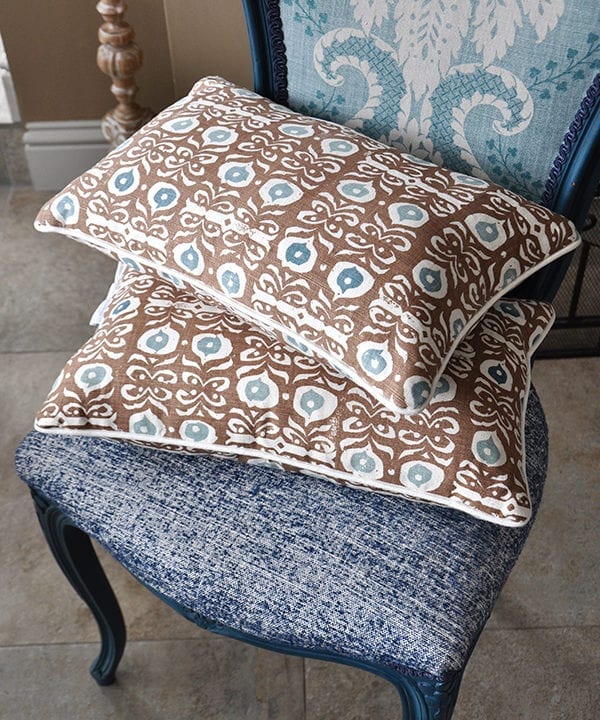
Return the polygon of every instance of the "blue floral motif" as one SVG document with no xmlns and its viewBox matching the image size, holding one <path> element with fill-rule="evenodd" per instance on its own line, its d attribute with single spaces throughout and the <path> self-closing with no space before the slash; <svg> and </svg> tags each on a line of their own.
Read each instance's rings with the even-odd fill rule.
<svg viewBox="0 0 600 720">
<path fill-rule="evenodd" d="M 83 365 L 77 372 L 74 379 L 77 384 L 87 395 L 93 390 L 99 390 L 109 384 L 112 380 L 112 369 L 107 365 L 98 364 L 94 365 Z"/>
<path fill-rule="evenodd" d="M 221 180 L 226 183 L 235 187 L 245 187 L 249 185 L 255 177 L 255 173 L 251 162 L 243 163 L 234 161 L 226 163 L 219 168 L 218 175 Z"/>
<path fill-rule="evenodd" d="M 335 139 L 326 139 L 320 144 L 324 152 L 342 156 L 347 156 L 357 152 L 358 146 L 354 143 L 347 140 Z"/>
<path fill-rule="evenodd" d="M 203 132 L 202 137 L 205 143 L 216 145 L 231 145 L 238 139 L 238 133 L 227 127 L 216 126 L 214 127 L 208 128 Z"/>
<path fill-rule="evenodd" d="M 173 207 L 176 203 L 180 195 L 179 189 L 169 183 L 155 183 L 148 193 L 148 197 L 151 207 L 155 210 L 165 210 Z"/>
<path fill-rule="evenodd" d="M 388 368 L 388 362 L 384 356 L 383 351 L 379 349 L 372 348 L 365 351 L 360 357 L 360 363 L 364 370 L 371 376 L 377 376 L 383 374 Z"/>
<path fill-rule="evenodd" d="M 226 263 L 219 268 L 217 272 L 217 278 L 222 289 L 227 295 L 234 298 L 243 295 L 245 289 L 246 277 L 242 268 L 232 263 Z"/>
<path fill-rule="evenodd" d="M 298 111 L 306 115 L 328 119 L 334 119 L 337 121 L 342 121 L 339 117 L 340 113 L 340 107 L 343 107 L 346 102 L 346 98 L 333 89 L 327 96 L 323 91 L 319 90 L 315 92 L 315 100 L 312 100 L 305 104 L 298 106 Z"/>
<path fill-rule="evenodd" d="M 69 221 L 75 216 L 77 208 L 75 198 L 70 195 L 63 195 L 56 205 L 56 208 L 59 216 L 65 224 L 69 224 Z"/>
<path fill-rule="evenodd" d="M 209 355 L 216 354 L 221 350 L 222 344 L 221 340 L 218 336 L 214 335 L 212 336 L 206 336 L 204 337 L 196 343 L 196 347 L 199 352 L 205 355 Z"/>
<path fill-rule="evenodd" d="M 518 278 L 520 274 L 519 262 L 515 259 L 508 262 L 503 269 L 502 274 L 502 288 L 505 288 L 514 283 Z"/>
<path fill-rule="evenodd" d="M 465 223 L 470 230 L 480 242 L 491 249 L 495 250 L 504 244 L 507 239 L 507 234 L 501 221 L 490 215 L 483 213 L 473 213 L 465 218 Z"/>
<path fill-rule="evenodd" d="M 311 250 L 306 242 L 297 241 L 289 244 L 285 252 L 285 257 L 288 263 L 299 266 L 304 264 L 311 258 Z"/>
<path fill-rule="evenodd" d="M 411 466 L 407 474 L 408 480 L 415 486 L 419 487 L 431 481 L 432 477 L 432 473 L 431 469 L 422 464 L 416 463 Z"/>
<path fill-rule="evenodd" d="M 376 463 L 373 457 L 364 451 L 360 451 L 353 454 L 351 458 L 351 466 L 357 473 L 364 474 L 371 474 L 376 468 Z"/>
<path fill-rule="evenodd" d="M 404 390 L 405 398 L 408 408 L 415 410 L 422 408 L 426 405 L 431 393 L 431 386 L 429 382 L 423 378 L 415 377 L 408 379 L 405 383 Z"/>
<path fill-rule="evenodd" d="M 270 393 L 270 389 L 268 385 L 260 379 L 256 379 L 246 384 L 245 393 L 248 400 L 261 402 L 268 398 Z"/>
<path fill-rule="evenodd" d="M 300 404 L 305 413 L 309 416 L 318 411 L 322 408 L 325 402 L 323 396 L 312 389 L 310 389 L 302 394 L 300 400 Z"/>
<path fill-rule="evenodd" d="M 294 396 L 293 405 L 295 411 L 304 418 L 306 422 L 312 422 L 321 421 L 331 416 L 338 406 L 338 402 L 335 395 L 321 387 L 302 386 L 297 388 Z"/>
<path fill-rule="evenodd" d="M 338 184 L 337 189 L 344 197 L 361 203 L 371 201 L 375 196 L 375 192 L 371 182 L 351 181 L 343 181 Z"/>
<path fill-rule="evenodd" d="M 301 342 L 297 339 L 289 335 L 285 335 L 284 338 L 287 343 L 293 347 L 299 350 L 306 355 L 310 355 L 312 354 L 308 346 Z"/>
<path fill-rule="evenodd" d="M 192 129 L 198 126 L 198 120 L 193 117 L 179 117 L 168 121 L 163 124 L 163 128 L 169 131 L 180 133 L 188 133 Z"/>
<path fill-rule="evenodd" d="M 173 255 L 176 263 L 186 271 L 199 276 L 203 271 L 205 266 L 203 257 L 194 243 L 189 243 L 183 243 L 175 247 L 173 251 Z M 180 285 L 180 280 L 175 283 Z"/>
<path fill-rule="evenodd" d="M 276 406 L 279 401 L 279 391 L 277 386 L 268 376 L 265 371 L 260 376 L 256 376 L 243 378 L 238 382 L 237 389 L 238 395 L 243 402 L 252 408 L 257 408 L 268 409 Z"/>
<path fill-rule="evenodd" d="M 413 269 L 413 278 L 420 288 L 427 294 L 437 298 L 443 297 L 447 294 L 448 288 L 446 274 L 445 270 L 433 262 L 427 261 L 420 261 Z"/>
<path fill-rule="evenodd" d="M 180 337 L 178 332 L 172 328 L 166 326 L 148 330 L 138 339 L 138 348 L 144 352 L 160 355 L 164 355 L 172 351 L 177 347 Z"/>
<path fill-rule="evenodd" d="M 199 421 L 188 421 L 182 425 L 181 432 L 182 437 L 197 442 L 202 442 L 208 440 L 210 435 L 214 434 L 214 430 L 211 434 L 212 427 L 211 429 L 206 423 Z"/>
<path fill-rule="evenodd" d="M 283 133 L 290 136 L 295 137 L 307 137 L 313 135 L 314 131 L 311 127 L 302 125 L 282 124 L 279 129 Z"/>
<path fill-rule="evenodd" d="M 108 188 L 114 195 L 127 195 L 135 191 L 139 185 L 140 179 L 140 174 L 137 167 L 132 167 L 125 170 L 119 170 L 115 173 L 113 175 L 108 182 Z"/>
<path fill-rule="evenodd" d="M 495 432 L 488 432 L 482 431 L 476 433 L 473 439 L 472 446 L 472 451 L 477 460 L 490 467 L 496 467 L 506 462 L 506 455 L 503 446 Z"/>
<path fill-rule="evenodd" d="M 388 208 L 388 212 L 393 222 L 397 222 L 408 227 L 419 227 L 429 220 L 429 214 L 423 209 L 416 205 L 408 203 L 394 203 Z"/>
<path fill-rule="evenodd" d="M 600 36 L 591 31 L 586 37 L 587 52 L 581 53 L 575 48 L 568 48 L 565 53 L 565 57 L 562 63 L 552 59 L 547 61 L 542 69 L 535 66 L 530 67 L 528 89 L 539 93 L 540 100 L 550 100 L 554 93 L 566 93 L 572 81 L 581 81 L 594 70 L 600 70 Z"/>
<path fill-rule="evenodd" d="M 360 267 L 353 263 L 343 261 L 336 263 L 330 272 L 327 279 L 328 285 L 333 291 L 336 297 L 355 298 L 362 296 L 372 288 L 374 283 L 374 278 L 364 267 Z"/>
<path fill-rule="evenodd" d="M 129 422 L 129 431 L 135 435 L 139 435 L 159 437 L 164 436 L 165 432 L 165 426 L 154 414 L 147 410 L 146 412 L 138 413 L 131 416 Z"/>
<path fill-rule="evenodd" d="M 498 305 L 501 311 L 505 314 L 513 317 L 518 318 L 522 317 L 522 313 L 516 303 L 508 301 L 499 301 Z"/>
<path fill-rule="evenodd" d="M 276 179 L 273 179 L 266 182 L 261 188 L 259 193 L 264 203 L 268 205 L 285 206 L 297 201 L 303 196 L 303 192 L 299 187 L 288 181 Z"/>
<path fill-rule="evenodd" d="M 278 247 L 277 254 L 282 265 L 296 272 L 303 273 L 309 272 L 313 267 L 317 259 L 317 254 L 312 239 L 302 240 L 292 237 L 283 238 Z"/>
<path fill-rule="evenodd" d="M 150 337 L 146 339 L 146 346 L 151 350 L 158 352 L 162 351 L 167 346 L 169 341 L 169 336 L 162 329 L 155 334 Z"/>
<path fill-rule="evenodd" d="M 434 389 L 433 395 L 431 400 L 432 404 L 443 402 L 449 402 L 455 398 L 457 390 L 457 385 L 455 381 L 446 375 L 442 375 Z M 421 393 L 421 396 L 426 391 L 426 387 Z"/>
<path fill-rule="evenodd" d="M 360 287 L 364 280 L 364 276 L 356 266 L 344 269 L 337 277 L 337 284 L 342 294 L 350 290 Z"/>
<path fill-rule="evenodd" d="M 130 299 L 126 299 L 118 304 L 118 305 L 114 307 L 111 313 L 112 316 L 116 316 L 124 312 L 129 309 L 132 303 Z"/>
<path fill-rule="evenodd" d="M 192 341 L 192 351 L 201 358 L 202 362 L 220 360 L 229 356 L 232 351 L 232 345 L 229 339 L 221 334 L 209 333 L 203 333 L 194 337 Z"/>
<path fill-rule="evenodd" d="M 231 270 L 225 270 L 221 277 L 223 286 L 230 295 L 234 295 L 239 293 L 241 285 L 240 283 L 239 276 L 237 273 Z"/>
<path fill-rule="evenodd" d="M 444 479 L 444 472 L 442 468 L 427 462 L 422 461 L 406 462 L 401 468 L 400 473 L 400 480 L 402 484 L 408 487 L 412 487 L 423 492 L 430 492 L 438 488 L 442 483 Z"/>
</svg>

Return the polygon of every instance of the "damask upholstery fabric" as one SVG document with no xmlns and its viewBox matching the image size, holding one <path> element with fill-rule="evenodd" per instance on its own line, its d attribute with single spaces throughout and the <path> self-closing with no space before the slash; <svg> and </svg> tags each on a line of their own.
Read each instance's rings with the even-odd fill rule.
<svg viewBox="0 0 600 720">
<path fill-rule="evenodd" d="M 600 20 L 597 0 L 379 0 L 281 0 L 280 8 L 287 75 L 287 102 L 297 110 L 352 125 L 368 135 L 451 169 L 491 180 L 533 200 L 541 200 L 557 151 L 585 94 L 600 69 Z"/>
<path fill-rule="evenodd" d="M 442 504 L 497 523 L 517 526 L 528 522 L 531 506 L 525 473 L 523 410 L 529 387 L 529 359 L 554 319 L 551 306 L 537 302 L 499 300 L 457 349 L 426 410 L 411 418 L 392 414 L 345 377 L 297 351 L 293 351 L 241 320 L 156 277 L 128 270 L 111 301 L 98 331 L 65 366 L 37 417 L 35 429 L 116 438 L 179 451 L 228 453 L 248 461 L 265 462 L 323 477 L 352 486 Z"/>
<path fill-rule="evenodd" d="M 461 670 L 519 553 L 530 527 L 509 528 L 483 522 L 453 510 L 355 490 L 272 468 L 258 467 L 220 458 L 169 453 L 97 438 L 56 436 L 32 432 L 17 451 L 17 469 L 23 480 L 48 497 L 82 529 L 101 542 L 127 569 L 153 589 L 216 622 L 286 646 L 324 650 L 436 678 Z M 528 403 L 526 431 L 527 469 L 534 513 L 538 505 L 546 470 L 547 435 L 540 403 L 533 391 Z"/>
<path fill-rule="evenodd" d="M 399 153 L 348 128 L 299 115 L 219 78 L 205 78 L 182 100 L 160 114 L 132 138 L 46 204 L 35 222 L 40 231 L 60 231 L 110 254 L 172 273 L 248 320 L 270 329 L 308 354 L 315 353 L 369 391 L 376 400 L 395 412 L 413 414 L 425 407 L 455 347 L 492 303 L 532 272 L 578 245 L 580 237 L 571 222 L 500 187 Z"/>
</svg>

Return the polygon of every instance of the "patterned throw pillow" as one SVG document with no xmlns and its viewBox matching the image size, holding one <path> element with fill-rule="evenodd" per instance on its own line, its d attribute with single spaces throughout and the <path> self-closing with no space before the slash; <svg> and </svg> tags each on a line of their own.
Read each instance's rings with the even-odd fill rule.
<svg viewBox="0 0 600 720">
<path fill-rule="evenodd" d="M 116 257 L 134 258 L 148 268 L 163 269 L 188 282 L 253 324 L 275 331 L 280 339 L 322 359 L 362 387 L 389 409 L 411 415 L 426 406 L 454 349 L 489 306 L 524 277 L 579 244 L 578 233 L 569 221 L 504 189 L 400 153 L 349 128 L 297 114 L 218 78 L 205 78 L 187 96 L 168 109 L 44 206 L 36 222 L 37 230 L 62 232 Z"/>
<path fill-rule="evenodd" d="M 462 341 L 437 384 L 429 408 L 414 416 L 393 414 L 343 375 L 207 303 L 197 295 L 150 274 L 127 271 L 96 333 L 66 364 L 36 419 L 38 431 L 87 434 L 138 442 L 170 450 L 227 453 L 249 462 L 266 462 L 360 488 L 441 504 L 502 525 L 524 525 L 531 514 L 525 471 L 524 448 L 524 414 L 530 379 L 529 358 L 554 318 L 551 306 L 539 302 L 498 300 L 478 326 Z"/>
</svg>

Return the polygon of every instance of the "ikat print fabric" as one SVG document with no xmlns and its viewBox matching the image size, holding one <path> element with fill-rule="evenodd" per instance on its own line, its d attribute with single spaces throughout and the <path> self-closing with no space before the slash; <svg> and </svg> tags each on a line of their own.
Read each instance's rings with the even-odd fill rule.
<svg viewBox="0 0 600 720">
<path fill-rule="evenodd" d="M 454 349 L 491 304 L 529 274 L 579 244 L 579 235 L 570 221 L 493 184 L 399 152 L 352 129 L 301 115 L 219 78 L 209 77 L 197 83 L 190 94 L 166 110 L 43 207 L 36 222 L 37 230 L 62 232 L 120 259 L 130 259 L 183 280 L 242 318 L 271 332 L 308 355 L 314 354 L 358 384 L 391 411 L 409 415 L 420 412 L 435 396 L 438 381 Z"/>
<path fill-rule="evenodd" d="M 409 417 L 390 412 L 345 376 L 214 306 L 213 301 L 154 275 L 129 269 L 123 274 L 94 336 L 71 358 L 57 379 L 37 417 L 35 428 L 43 432 L 83 434 L 124 440 L 176 451 L 227 454 L 252 463 L 267 463 L 359 488 L 445 505 L 500 525 L 515 526 L 526 524 L 531 512 L 524 457 L 524 417 L 530 381 L 529 359 L 554 319 L 550 305 L 533 301 L 499 300 L 461 343 L 438 382 L 428 409 Z"/>
</svg>

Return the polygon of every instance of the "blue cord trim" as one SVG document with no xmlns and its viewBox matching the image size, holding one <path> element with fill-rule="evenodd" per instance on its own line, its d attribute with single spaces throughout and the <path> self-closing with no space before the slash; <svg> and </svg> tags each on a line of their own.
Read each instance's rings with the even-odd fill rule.
<svg viewBox="0 0 600 720">
<path fill-rule="evenodd" d="M 267 37 L 271 58 L 272 88 L 273 100 L 283 104 L 287 104 L 288 98 L 287 69 L 287 60 L 282 21 L 279 8 L 279 0 L 263 0 L 266 23 Z"/>
<path fill-rule="evenodd" d="M 563 172 L 571 156 L 572 152 L 584 129 L 595 105 L 600 96 L 600 72 L 595 77 L 587 91 L 573 120 L 563 140 L 557 156 L 553 162 L 541 201 L 544 205 L 550 207 Z"/>
</svg>

